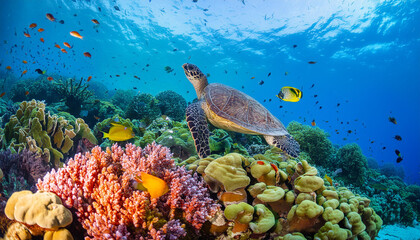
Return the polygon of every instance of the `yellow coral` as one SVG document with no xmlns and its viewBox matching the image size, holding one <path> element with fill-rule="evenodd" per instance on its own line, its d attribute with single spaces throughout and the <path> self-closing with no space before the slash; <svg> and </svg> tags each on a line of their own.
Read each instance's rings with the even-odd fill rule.
<svg viewBox="0 0 420 240">
<path fill-rule="evenodd" d="M 226 191 L 233 191 L 236 189 L 245 187 L 249 185 L 250 179 L 247 175 L 246 171 L 242 167 L 242 162 L 245 158 L 241 155 L 236 153 L 231 153 L 215 160 L 208 164 L 204 171 L 205 175 L 205 179 L 207 183 L 211 182 L 214 180 L 221 183 L 224 187 Z"/>
<path fill-rule="evenodd" d="M 64 228 L 62 228 L 56 231 L 47 231 L 44 235 L 44 240 L 73 240 L 72 234 L 66 229 Z"/>
<path fill-rule="evenodd" d="M 62 205 L 60 198 L 54 194 L 49 192 L 38 192 L 34 194 L 29 191 L 14 192 L 6 204 L 5 213 L 8 218 L 30 225 L 37 225 L 43 228 L 50 229 L 57 229 L 69 225 L 72 221 L 72 215 L 70 211 Z"/>
</svg>

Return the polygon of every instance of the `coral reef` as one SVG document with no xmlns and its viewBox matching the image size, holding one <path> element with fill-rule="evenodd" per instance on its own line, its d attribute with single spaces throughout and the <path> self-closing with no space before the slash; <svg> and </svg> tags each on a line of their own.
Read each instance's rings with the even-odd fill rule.
<svg viewBox="0 0 420 240">
<path fill-rule="evenodd" d="M 19 102 L 24 101 L 30 99 L 35 99 L 39 101 L 44 101 L 49 104 L 59 102 L 61 98 L 60 93 L 58 95 L 52 82 L 47 80 L 47 76 L 42 75 L 34 79 L 28 79 L 18 82 L 12 86 L 11 93 L 11 100 L 15 102 Z M 61 78 L 60 76 L 54 74 L 50 76 L 57 80 Z M 28 90 L 28 94 L 24 93 Z"/>
<path fill-rule="evenodd" d="M 334 166 L 342 169 L 342 175 L 346 177 L 342 179 L 347 183 L 352 183 L 359 186 L 363 184 L 366 180 L 367 162 L 366 157 L 362 153 L 361 149 L 358 144 L 352 143 L 353 144 L 348 144 L 344 146 L 339 149 L 336 156 L 336 160 Z"/>
<path fill-rule="evenodd" d="M 38 190 L 54 192 L 62 199 L 64 205 L 74 211 L 91 239 L 117 238 L 134 239 L 141 239 L 145 238 L 162 239 L 162 237 L 173 239 L 183 236 L 187 233 L 191 236 L 200 234 L 200 230 L 205 221 L 212 217 L 221 208 L 209 196 L 208 190 L 204 187 L 204 182 L 183 167 L 176 167 L 168 148 L 152 144 L 143 149 L 127 143 L 125 150 L 115 145 L 105 151 L 97 147 L 85 155 L 77 154 L 74 158 L 69 160 L 67 165 L 57 171 L 53 170 L 37 183 Z M 158 199 L 150 199 L 150 195 L 145 191 L 134 190 L 131 180 L 141 172 L 152 174 L 166 181 L 169 186 L 169 192 Z"/>
<path fill-rule="evenodd" d="M 202 174 L 210 189 L 217 194 L 220 200 L 226 207 L 223 215 L 225 219 L 219 220 L 218 228 L 225 226 L 229 228 L 220 234 L 217 239 L 245 239 L 249 238 L 262 239 L 266 238 L 275 239 L 327 239 L 326 236 L 339 236 L 343 239 L 374 239 L 382 225 L 382 220 L 371 206 L 369 199 L 353 193 L 348 188 L 327 185 L 323 179 L 319 177 L 317 169 L 303 159 L 298 162 L 277 154 L 272 154 L 277 150 L 273 148 L 262 155 L 248 157 L 235 153 L 231 153 L 221 157 L 212 158 L 212 156 L 199 160 L 188 159 L 182 163 Z"/>
<path fill-rule="evenodd" d="M 55 234 L 60 236 L 63 235 L 67 236 L 67 239 L 72 239 L 71 234 L 63 228 L 69 225 L 73 220 L 72 213 L 62 205 L 61 200 L 55 194 L 48 192 L 38 192 L 34 194 L 30 191 L 22 191 L 18 192 L 15 192 L 8 200 L 4 211 L 6 216 L 10 219 L 16 221 L 21 224 L 19 227 L 21 229 L 15 229 L 13 224 L 9 227 L 7 235 L 12 235 L 18 232 L 23 232 L 26 237 L 22 239 L 30 239 L 29 236 L 35 236 L 44 235 L 44 233 L 49 232 L 48 235 Z M 31 234 L 27 237 L 28 231 Z M 59 240 L 64 238 L 55 238 Z"/>
<path fill-rule="evenodd" d="M 135 92 L 132 90 L 124 90 L 118 89 L 113 96 L 111 100 L 111 102 L 115 105 L 119 107 L 125 111 L 134 97 L 135 96 Z"/>
<path fill-rule="evenodd" d="M 9 122 L 5 125 L 3 141 L 5 141 L 6 145 L 18 152 L 26 148 L 36 153 L 40 156 L 47 162 L 51 162 L 56 167 L 60 166 L 60 161 L 66 155 L 68 155 L 73 146 L 73 142 L 85 138 L 96 145 L 97 140 L 92 134 L 89 128 L 83 119 L 78 118 L 74 120 L 67 120 L 56 115 L 50 115 L 50 113 L 45 113 L 45 103 L 33 100 L 29 102 L 25 101 L 21 103 L 19 108 L 15 114 L 11 117 Z"/>
<path fill-rule="evenodd" d="M 300 149 L 305 152 L 309 154 L 311 161 L 310 163 L 317 165 L 327 167 L 332 161 L 334 156 L 334 150 L 333 146 L 331 142 L 328 138 L 329 134 L 317 127 L 313 127 L 301 124 L 295 121 L 291 121 L 287 127 L 287 130 L 294 138 L 300 145 Z"/>
<path fill-rule="evenodd" d="M 169 116 L 171 118 L 176 121 L 181 121 L 185 119 L 185 110 L 187 107 L 187 103 L 185 99 L 179 94 L 173 91 L 169 90 L 167 90 L 156 95 L 156 99 L 160 102 L 158 104 L 162 114 Z"/>
<path fill-rule="evenodd" d="M 93 92 L 88 89 L 89 85 L 86 84 L 82 77 L 78 82 L 75 78 L 65 78 L 64 80 L 58 79 L 54 83 L 54 88 L 56 92 L 61 98 L 67 108 L 66 111 L 75 116 L 79 116 L 81 110 L 83 105 L 88 103 L 92 100 L 89 99 L 93 96 Z"/>
<path fill-rule="evenodd" d="M 127 108 L 126 113 L 126 117 L 130 118 L 131 119 L 136 119 L 140 120 L 141 119 L 148 123 L 150 123 L 156 118 L 161 115 L 161 112 L 159 106 L 159 102 L 153 95 L 145 93 L 143 93 L 138 95 L 134 96 Z"/>
<path fill-rule="evenodd" d="M 35 190 L 34 186 L 38 180 L 43 177 L 46 173 L 50 171 L 50 167 L 41 157 L 25 148 L 21 153 L 11 153 L 10 149 L 7 150 L 0 152 L 0 168 L 4 175 L 0 185 L 0 191 L 4 196 L 8 197 L 13 193 L 17 191 L 26 190 L 30 189 Z"/>
</svg>

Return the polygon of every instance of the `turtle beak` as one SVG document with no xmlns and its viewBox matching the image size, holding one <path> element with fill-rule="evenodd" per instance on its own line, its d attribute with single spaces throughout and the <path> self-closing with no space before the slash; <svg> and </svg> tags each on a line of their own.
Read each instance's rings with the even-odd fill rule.
<svg viewBox="0 0 420 240">
<path fill-rule="evenodd" d="M 197 67 L 195 65 L 187 63 L 186 63 L 182 65 L 183 69 L 184 69 L 185 73 L 190 73 L 196 69 Z"/>
</svg>

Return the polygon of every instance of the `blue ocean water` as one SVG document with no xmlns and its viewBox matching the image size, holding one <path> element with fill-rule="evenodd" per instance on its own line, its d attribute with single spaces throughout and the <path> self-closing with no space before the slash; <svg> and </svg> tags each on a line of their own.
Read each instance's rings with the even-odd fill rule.
<svg viewBox="0 0 420 240">
<path fill-rule="evenodd" d="M 355 142 L 361 146 L 364 155 L 376 159 L 379 164 L 392 163 L 395 167 L 404 169 L 406 182 L 420 184 L 420 93 L 420 28 L 420 6 L 418 1 L 273 1 L 254 0 L 210 1 L 201 0 L 175 1 L 161 0 L 119 1 L 58 0 L 54 1 L 6 0 L 1 2 L 0 27 L 0 68 L 13 67 L 8 73 L 19 77 L 26 68 L 28 72 L 21 79 L 37 77 L 36 69 L 46 70 L 50 74 L 81 77 L 93 76 L 92 81 L 105 84 L 108 88 L 107 96 L 111 96 L 115 89 L 133 89 L 137 91 L 155 94 L 165 90 L 172 90 L 183 95 L 189 102 L 195 98 L 195 91 L 184 75 L 181 65 L 186 62 L 196 64 L 205 72 L 210 74 L 209 81 L 223 83 L 241 90 L 258 100 L 286 125 L 294 120 L 310 125 L 314 119 L 317 126 L 329 132 L 333 143 L 339 145 Z M 302 90 L 303 98 L 298 103 L 282 102 L 275 96 L 283 86 L 293 86 Z M 63 42 L 67 42 L 74 47 L 64 54 L 53 45 L 58 44 L 63 48 Z M 401 151 L 403 161 L 396 164 L 395 148 Z M 70 36 L 69 31 L 77 31 L 83 36 L 83 40 Z M 44 16 L 49 12 L 57 19 L 53 23 Z M 396 117 L 397 125 L 388 121 L 388 117 Z M 32 22 L 38 25 L 35 29 L 28 28 Z M 168 66 L 174 70 L 168 73 L 163 69 Z M 395 140 L 394 135 L 401 135 L 402 141 Z M 92 58 L 84 57 L 83 52 L 89 52 Z M 30 39 L 24 36 L 25 30 L 31 35 Z M 91 19 L 97 19 L 100 25 L 93 23 Z M 38 32 L 37 28 L 44 28 L 45 32 Z M 309 60 L 317 63 L 308 64 Z"/>
</svg>

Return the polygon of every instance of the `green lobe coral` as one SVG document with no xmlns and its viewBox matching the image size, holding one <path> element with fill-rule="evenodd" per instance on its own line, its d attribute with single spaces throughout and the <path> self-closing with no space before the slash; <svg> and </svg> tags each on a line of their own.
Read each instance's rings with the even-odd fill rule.
<svg viewBox="0 0 420 240">
<path fill-rule="evenodd" d="M 69 153 L 70 149 L 74 146 L 74 142 L 84 138 L 88 139 L 91 143 L 96 144 L 97 140 L 93 135 L 84 120 L 79 118 L 70 120 L 49 113 L 45 113 L 45 103 L 33 100 L 29 102 L 23 101 L 15 114 L 11 117 L 4 130 L 4 139 L 9 146 L 16 151 L 20 151 L 26 147 L 30 150 L 40 155 L 48 163 L 51 159 L 54 166 L 58 167 L 63 156 Z"/>
</svg>

